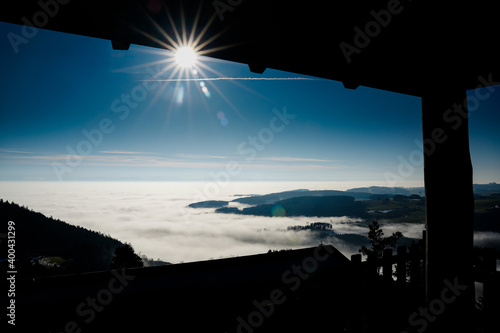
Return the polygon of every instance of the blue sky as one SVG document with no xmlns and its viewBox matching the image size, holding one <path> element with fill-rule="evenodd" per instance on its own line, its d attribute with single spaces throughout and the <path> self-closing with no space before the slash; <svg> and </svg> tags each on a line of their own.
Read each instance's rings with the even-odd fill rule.
<svg viewBox="0 0 500 333">
<path fill-rule="evenodd" d="M 387 174 L 398 175 L 397 186 L 423 185 L 422 165 L 413 161 L 411 173 L 401 174 L 397 168 L 419 147 L 414 140 L 421 140 L 421 98 L 361 87 L 355 90 L 345 89 L 341 83 L 267 69 L 263 75 L 251 73 L 246 65 L 199 57 L 194 67 L 183 69 L 186 73 L 181 76 L 170 51 L 163 51 L 132 45 L 128 51 L 114 51 L 109 41 L 41 30 L 25 44 L 20 44 L 16 54 L 7 36 L 11 32 L 21 35 L 21 26 L 0 23 L 0 93 L 0 180 L 224 180 L 228 177 L 233 180 L 362 181 L 382 185 L 391 185 L 387 180 Z M 475 183 L 500 182 L 500 86 L 496 86 L 491 93 L 470 116 L 470 139 Z"/>
</svg>

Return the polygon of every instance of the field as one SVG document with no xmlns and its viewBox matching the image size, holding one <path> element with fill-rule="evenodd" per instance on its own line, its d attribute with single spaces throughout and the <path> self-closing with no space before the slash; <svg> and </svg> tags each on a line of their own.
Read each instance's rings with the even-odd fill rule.
<svg viewBox="0 0 500 333">
<path fill-rule="evenodd" d="M 390 220 L 399 223 L 425 223 L 425 203 L 423 199 L 421 200 L 409 200 L 405 201 L 383 200 L 368 200 L 364 202 L 367 204 L 369 214 L 376 220 Z"/>
<path fill-rule="evenodd" d="M 398 223 L 425 223 L 425 204 L 424 199 L 421 200 L 409 200 L 405 201 L 383 200 L 365 200 L 369 214 L 376 220 L 389 220 Z M 474 202 L 476 218 L 479 216 L 481 220 L 487 217 L 490 224 L 492 224 L 491 217 L 498 215 L 497 213 L 500 212 L 500 193 L 487 196 L 480 196 L 476 197 Z M 447 200 L 453 200 L 451 197 Z"/>
</svg>

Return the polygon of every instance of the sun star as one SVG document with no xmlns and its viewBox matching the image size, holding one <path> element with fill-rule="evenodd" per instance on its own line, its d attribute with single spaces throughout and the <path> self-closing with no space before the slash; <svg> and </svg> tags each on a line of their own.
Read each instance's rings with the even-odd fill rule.
<svg viewBox="0 0 500 333">
<path fill-rule="evenodd" d="M 176 51 L 175 58 L 176 63 L 181 67 L 186 68 L 192 67 L 196 64 L 197 56 L 196 52 L 190 47 L 181 47 Z"/>
</svg>

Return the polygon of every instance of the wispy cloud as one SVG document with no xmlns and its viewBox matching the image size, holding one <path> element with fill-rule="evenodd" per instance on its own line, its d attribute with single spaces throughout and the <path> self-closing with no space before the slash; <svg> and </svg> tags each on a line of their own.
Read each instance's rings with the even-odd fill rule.
<svg viewBox="0 0 500 333">
<path fill-rule="evenodd" d="M 225 159 L 228 157 L 222 156 L 211 155 L 197 154 L 188 154 L 181 153 L 173 155 L 178 158 L 195 159 Z"/>
<path fill-rule="evenodd" d="M 0 152 L 6 153 L 1 156 L 0 164 L 14 164 L 32 165 L 50 165 L 55 162 L 65 165 L 69 161 L 81 160 L 81 166 L 85 165 L 103 167 L 129 167 L 206 169 L 207 173 L 211 170 L 226 170 L 229 157 L 217 155 L 191 154 L 180 153 L 169 156 L 161 156 L 161 154 L 148 152 L 113 150 L 107 150 L 99 151 L 99 154 L 73 156 L 65 154 L 42 153 L 22 154 L 13 154 L 18 151 L 2 149 Z M 322 170 L 337 170 L 345 167 L 338 164 L 331 160 L 293 157 L 263 157 L 250 162 L 236 159 L 238 165 L 243 171 L 246 170 L 310 172 Z"/>
<path fill-rule="evenodd" d="M 26 153 L 21 154 L 11 155 L 13 153 L 6 153 L 6 155 L 0 155 L 0 164 L 20 164 L 41 165 L 45 165 L 49 164 L 54 161 L 62 161 L 65 159 L 66 155 L 61 154 L 57 155 L 50 155 L 52 154 L 44 155 L 27 155 L 30 154 L 35 154 L 33 153 Z"/>
<path fill-rule="evenodd" d="M 248 163 L 246 164 L 241 164 L 242 169 L 245 170 L 249 169 L 253 170 L 276 171 L 291 171 L 300 172 L 324 170 L 336 170 L 344 168 L 343 166 L 335 165 L 327 165 L 309 164 L 280 163 L 276 164 L 256 163 Z"/>
<path fill-rule="evenodd" d="M 264 158 L 260 158 L 260 160 L 274 161 L 279 162 L 335 162 L 331 160 L 317 159 L 308 158 L 290 157 L 262 157 Z"/>
<path fill-rule="evenodd" d="M 82 159 L 85 164 L 100 166 L 113 166 L 136 167 L 162 167 L 185 168 L 219 168 L 225 165 L 224 163 L 187 161 L 179 159 L 157 156 L 148 155 L 120 154 L 111 154 L 107 155 L 96 155 L 82 156 Z"/>
<path fill-rule="evenodd" d="M 109 152 L 103 151 L 105 154 L 87 155 L 78 155 L 77 157 L 64 154 L 39 154 L 30 156 L 28 155 L 1 155 L 0 163 L 5 164 L 14 164 L 49 165 L 54 162 L 64 164 L 69 160 L 75 161 L 77 159 L 82 161 L 82 165 L 89 165 L 106 167 L 111 166 L 136 167 L 162 167 L 185 168 L 212 168 L 216 169 L 225 167 L 225 162 L 220 161 L 216 162 L 196 161 L 192 161 L 185 159 L 164 157 L 152 155 L 148 155 L 148 153 L 135 152 Z"/>
<path fill-rule="evenodd" d="M 32 154 L 33 152 L 17 150 L 15 149 L 10 149 L 0 148 L 0 152 L 5 153 L 23 154 Z"/>
<path fill-rule="evenodd" d="M 106 154 L 127 154 L 129 155 L 136 154 L 140 155 L 145 154 L 153 154 L 149 152 L 145 152 L 129 151 L 120 151 L 114 150 L 112 151 L 99 151 L 99 153 Z"/>
<path fill-rule="evenodd" d="M 318 81 L 323 79 L 318 78 L 296 77 L 208 77 L 206 78 L 182 78 L 162 79 L 140 80 L 138 81 L 148 81 L 169 82 L 174 82 L 207 81 Z"/>
</svg>

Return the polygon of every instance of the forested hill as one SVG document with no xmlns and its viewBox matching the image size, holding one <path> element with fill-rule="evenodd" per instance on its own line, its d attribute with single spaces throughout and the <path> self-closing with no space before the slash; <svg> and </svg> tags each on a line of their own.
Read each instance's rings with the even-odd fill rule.
<svg viewBox="0 0 500 333">
<path fill-rule="evenodd" d="M 106 235 L 64 222 L 20 206 L 14 203 L 9 203 L 0 199 L 0 214 L 3 234 L 0 242 L 5 243 L 6 226 L 8 221 L 15 221 L 15 243 L 17 266 L 24 267 L 25 273 L 33 270 L 34 257 L 52 257 L 65 264 L 62 270 L 68 273 L 73 272 L 104 270 L 108 269 L 113 257 L 116 248 L 125 244 Z M 19 269 L 22 274 L 24 269 Z M 7 254 L 7 250 L 1 253 Z M 5 255 L 0 255 L 4 259 Z"/>
<path fill-rule="evenodd" d="M 240 210 L 234 207 L 226 207 L 218 208 L 216 212 L 248 215 L 269 216 L 315 216 L 319 217 L 334 216 L 344 216 L 366 218 L 371 217 L 366 211 L 366 204 L 361 201 L 356 201 L 354 197 L 348 196 L 299 196 L 277 201 L 272 204 L 263 204 L 246 208 Z"/>
<path fill-rule="evenodd" d="M 355 198 L 356 199 L 369 199 L 371 193 L 364 193 L 351 191 L 349 194 L 345 191 L 333 190 L 316 190 L 300 189 L 275 193 L 263 195 L 256 195 L 247 197 L 237 198 L 232 201 L 251 205 L 257 205 L 274 203 L 281 200 L 293 198 L 298 197 L 306 197 L 304 196 L 313 197 L 338 196 L 345 196 L 347 195 Z"/>
</svg>

